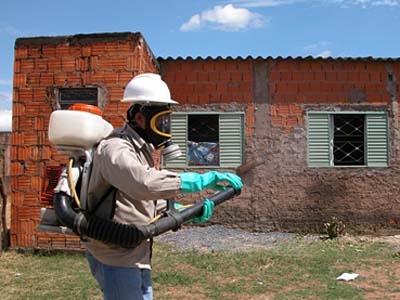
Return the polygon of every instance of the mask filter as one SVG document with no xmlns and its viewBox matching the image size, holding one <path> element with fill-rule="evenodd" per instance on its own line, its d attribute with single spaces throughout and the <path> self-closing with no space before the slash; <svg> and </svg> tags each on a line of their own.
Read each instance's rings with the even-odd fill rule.
<svg viewBox="0 0 400 300">
<path fill-rule="evenodd" d="M 170 161 L 177 158 L 182 155 L 182 153 L 178 145 L 174 144 L 173 145 L 171 141 L 168 141 L 165 145 L 165 146 L 161 151 L 164 160 L 166 161 Z"/>
</svg>

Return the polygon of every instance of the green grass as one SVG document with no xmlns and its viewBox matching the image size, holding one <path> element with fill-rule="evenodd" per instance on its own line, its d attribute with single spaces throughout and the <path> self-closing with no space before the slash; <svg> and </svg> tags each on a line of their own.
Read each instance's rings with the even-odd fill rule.
<svg viewBox="0 0 400 300">
<path fill-rule="evenodd" d="M 53 254 L 26 252 L 22 253 L 11 251 L 9 252 L 4 252 L 0 259 L 0 299 L 4 300 L 19 299 L 29 300 L 44 299 L 64 300 L 71 299 L 101 299 L 96 283 L 90 276 L 89 270 L 83 253 L 59 253 Z"/>
<path fill-rule="evenodd" d="M 170 249 L 167 245 L 156 244 L 153 256 L 153 280 L 155 300 L 174 299 L 222 300 L 241 299 L 251 300 L 280 299 L 284 300 L 297 299 L 400 299 L 400 257 L 394 252 L 394 246 L 386 243 L 354 242 L 334 240 L 305 241 L 301 239 L 295 243 L 290 242 L 271 249 L 266 249 L 243 252 L 232 251 L 198 252 L 182 252 Z M 63 253 L 51 254 L 9 251 L 0 256 L 0 299 L 101 299 L 101 295 L 95 281 L 91 276 L 83 253 Z M 361 274 L 354 282 L 340 282 L 335 279 L 344 272 L 353 272 Z"/>
</svg>

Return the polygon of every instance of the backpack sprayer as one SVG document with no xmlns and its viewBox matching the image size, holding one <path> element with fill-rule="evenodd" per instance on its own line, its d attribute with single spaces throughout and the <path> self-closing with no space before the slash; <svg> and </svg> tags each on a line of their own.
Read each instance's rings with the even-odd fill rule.
<svg viewBox="0 0 400 300">
<path fill-rule="evenodd" d="M 53 203 L 54 209 L 42 208 L 39 230 L 68 234 L 73 234 L 98 240 L 106 243 L 128 248 L 133 248 L 143 241 L 171 230 L 175 231 L 179 229 L 182 224 L 202 214 L 204 200 L 196 203 L 189 207 L 179 211 L 175 209 L 173 200 L 167 200 L 167 210 L 151 223 L 138 226 L 119 223 L 112 220 L 98 217 L 92 213 L 88 213 L 87 204 L 88 186 L 91 170 L 92 159 L 95 147 L 100 140 L 110 135 L 113 130 L 113 126 L 102 118 L 102 111 L 94 106 L 82 104 L 75 104 L 68 110 L 61 110 L 55 111 L 50 115 L 49 130 L 49 139 L 56 147 L 58 152 L 69 156 L 69 164 L 64 168 L 54 192 Z M 207 199 L 217 205 L 240 194 L 241 190 L 228 187 L 225 191 L 218 192 Z"/>
</svg>

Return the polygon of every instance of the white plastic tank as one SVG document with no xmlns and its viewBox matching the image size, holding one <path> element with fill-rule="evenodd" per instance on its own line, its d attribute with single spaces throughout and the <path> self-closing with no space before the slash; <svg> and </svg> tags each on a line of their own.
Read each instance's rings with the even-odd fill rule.
<svg viewBox="0 0 400 300">
<path fill-rule="evenodd" d="M 58 110 L 51 113 L 49 124 L 48 136 L 51 143 L 57 146 L 71 146 L 83 148 L 87 150 L 91 148 L 102 139 L 108 136 L 114 129 L 112 125 L 101 117 L 102 113 L 100 109 L 94 106 L 82 104 L 75 104 L 68 110 Z"/>
</svg>

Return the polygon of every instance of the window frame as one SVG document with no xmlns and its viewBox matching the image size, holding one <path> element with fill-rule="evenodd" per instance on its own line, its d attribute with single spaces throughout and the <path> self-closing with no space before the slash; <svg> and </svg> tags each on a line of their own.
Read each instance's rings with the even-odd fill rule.
<svg viewBox="0 0 400 300">
<path fill-rule="evenodd" d="M 164 166 L 168 168 L 180 169 L 184 168 L 189 169 L 212 169 L 235 168 L 245 161 L 245 112 L 194 112 L 190 112 L 173 112 L 171 121 L 172 133 L 172 142 L 179 145 L 183 154 L 182 156 L 170 162 L 164 162 Z M 189 165 L 186 150 L 187 152 L 188 132 L 188 115 L 219 115 L 219 136 L 220 142 L 219 165 L 215 166 L 193 166 Z M 228 129 L 229 131 L 229 126 L 220 123 L 228 120 L 228 122 L 234 122 L 239 119 L 240 124 L 234 124 L 238 127 L 240 127 L 240 132 L 238 133 L 240 145 L 240 157 L 238 162 L 234 163 L 230 163 L 223 159 L 228 154 L 223 152 L 230 141 L 221 140 L 221 132 Z M 181 122 L 180 127 L 176 123 Z M 182 127 L 184 126 L 184 133 Z M 222 121 L 220 120 L 222 115 Z M 181 124 L 185 123 L 185 125 Z"/>
<path fill-rule="evenodd" d="M 390 143 L 389 145 L 390 124 L 387 112 L 383 111 L 307 111 L 307 165 L 311 168 L 325 167 L 332 168 L 357 168 L 378 167 L 382 167 L 386 168 L 390 166 Z M 334 115 L 341 115 L 339 114 L 354 115 L 365 115 L 364 126 L 364 142 L 365 146 L 364 153 L 364 165 L 334 165 L 333 149 L 334 145 L 333 137 L 334 133 L 334 123 L 333 121 Z M 379 162 L 370 157 L 370 151 L 372 154 L 372 129 L 368 130 L 369 126 L 372 126 L 373 117 L 384 117 L 385 133 L 385 137 L 380 137 L 385 139 L 385 162 Z M 312 128 L 311 120 L 311 116 L 320 116 L 321 128 L 325 125 L 323 122 L 327 122 L 328 124 L 327 128 L 319 130 Z M 311 152 L 318 148 L 319 146 L 322 154 L 327 146 L 329 149 L 329 159 L 326 158 L 326 152 L 325 154 L 325 158 L 321 155 L 319 161 L 318 154 L 312 154 Z M 316 133 L 321 135 L 312 141 L 318 144 L 314 150 L 312 148 L 310 140 L 315 138 L 311 136 Z M 318 117 L 313 120 L 318 122 Z M 311 133 L 310 130 L 316 130 Z M 327 117 L 326 121 L 323 117 Z"/>
</svg>

